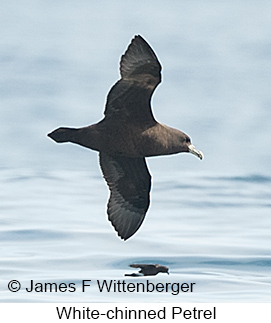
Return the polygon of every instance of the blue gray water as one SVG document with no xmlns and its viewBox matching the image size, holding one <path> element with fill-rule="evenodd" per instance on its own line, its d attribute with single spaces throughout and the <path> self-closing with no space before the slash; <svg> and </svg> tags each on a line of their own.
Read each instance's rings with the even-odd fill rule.
<svg viewBox="0 0 271 323">
<path fill-rule="evenodd" d="M 58 1 L 10 0 L 2 2 L 0 13 L 0 139 L 0 301 L 5 302 L 52 302 L 56 301 L 127 302 L 269 302 L 271 298 L 270 268 L 271 264 L 271 153 L 271 103 L 270 86 L 271 64 L 271 5 L 269 1 L 172 1 L 117 1 Z M 138 233 L 126 242 L 120 240 L 107 220 L 105 213 L 108 191 L 100 172 L 95 152 L 69 144 L 57 145 L 46 137 L 46 133 L 61 125 L 77 127 L 93 123 L 102 118 L 103 108 L 108 90 L 118 78 L 118 61 L 133 36 L 138 33 L 145 37 L 157 53 L 163 67 L 163 82 L 156 91 L 152 101 L 155 116 L 159 121 L 182 130 L 190 135 L 195 146 L 205 153 L 203 162 L 188 154 L 147 159 L 153 179 L 151 205 L 144 223 Z M 114 293 L 101 293 L 93 286 L 87 293 L 28 293 L 23 290 L 13 294 L 7 290 L 9 280 L 18 279 L 25 288 L 32 279 L 37 282 L 72 282 L 79 286 L 81 279 L 102 280 L 123 280 L 124 274 L 133 272 L 128 265 L 135 262 L 164 264 L 170 268 L 170 275 L 161 274 L 149 279 L 154 283 L 196 282 L 195 292 L 175 295 L 168 293 Z M 124 277 L 126 282 L 142 282 L 147 278 Z"/>
</svg>

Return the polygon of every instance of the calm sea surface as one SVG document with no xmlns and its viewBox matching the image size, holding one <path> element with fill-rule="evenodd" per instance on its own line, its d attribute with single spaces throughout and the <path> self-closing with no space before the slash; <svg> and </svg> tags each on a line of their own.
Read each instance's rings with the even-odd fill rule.
<svg viewBox="0 0 271 323">
<path fill-rule="evenodd" d="M 132 1 L 57 1 L 11 0 L 2 2 L 0 13 L 0 234 L 0 301 L 5 302 L 228 302 L 269 302 L 271 298 L 271 104 L 270 86 L 271 64 L 271 2 L 266 0 L 244 1 L 137 1 L 136 7 Z M 194 146 L 204 152 L 205 159 L 201 161 L 189 154 L 147 159 L 148 165 L 153 178 L 150 209 L 144 222 L 137 234 L 124 243 L 119 239 L 107 219 L 106 212 L 108 190 L 100 172 L 96 153 L 78 146 L 69 144 L 57 145 L 46 137 L 47 133 L 60 126 L 80 127 L 98 121 L 102 116 L 107 92 L 119 76 L 118 71 L 119 58 L 135 34 L 141 34 L 155 50 L 163 67 L 163 82 L 155 92 L 152 102 L 155 116 L 159 121 L 182 130 L 191 136 Z M 96 281 L 124 280 L 128 283 L 146 282 L 159 283 L 196 283 L 193 293 L 147 292 L 132 293 L 99 291 Z M 170 275 L 160 274 L 154 277 L 124 277 L 125 273 L 136 272 L 128 266 L 132 263 L 158 263 L 170 267 Z M 35 283 L 75 284 L 77 292 L 26 292 L 32 279 Z M 8 291 L 8 281 L 19 280 L 22 288 L 18 293 Z M 91 280 L 90 287 L 83 293 L 81 289 L 81 280 Z"/>
</svg>

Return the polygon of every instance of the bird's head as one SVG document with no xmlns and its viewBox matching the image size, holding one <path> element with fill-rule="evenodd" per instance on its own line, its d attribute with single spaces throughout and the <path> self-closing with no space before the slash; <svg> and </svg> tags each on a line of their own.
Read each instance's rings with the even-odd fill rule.
<svg viewBox="0 0 271 323">
<path fill-rule="evenodd" d="M 183 140 L 183 144 L 185 147 L 187 152 L 188 152 L 196 156 L 200 159 L 202 160 L 204 156 L 202 152 L 196 149 L 194 145 L 192 145 L 191 140 L 189 136 L 185 134 L 183 134 L 184 136 Z"/>
<path fill-rule="evenodd" d="M 157 264 L 155 265 L 159 270 L 159 272 L 166 273 L 169 275 L 169 268 L 168 267 Z"/>
</svg>

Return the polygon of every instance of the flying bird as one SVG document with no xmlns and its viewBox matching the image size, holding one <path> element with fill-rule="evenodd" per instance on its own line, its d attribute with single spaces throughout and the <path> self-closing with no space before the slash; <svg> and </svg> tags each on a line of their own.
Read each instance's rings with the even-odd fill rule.
<svg viewBox="0 0 271 323">
<path fill-rule="evenodd" d="M 123 276 L 130 276 L 134 277 L 143 276 L 154 276 L 161 272 L 161 273 L 165 273 L 169 274 L 169 269 L 168 267 L 157 264 L 131 264 L 130 267 L 135 268 L 140 268 L 140 270 L 138 273 L 126 274 Z"/>
<path fill-rule="evenodd" d="M 188 135 L 176 129 L 167 126 L 155 120 L 151 107 L 151 98 L 154 91 L 161 81 L 161 66 L 153 50 L 141 36 L 137 35 L 132 40 L 125 53 L 121 56 L 120 65 L 120 72 L 121 78 L 113 85 L 108 94 L 103 119 L 97 123 L 83 128 L 74 128 L 60 127 L 47 135 L 58 143 L 71 142 L 99 152 L 99 160 L 101 169 L 110 191 L 110 195 L 107 206 L 108 219 L 112 224 L 120 238 L 126 240 L 136 233 L 143 221 L 150 204 L 151 176 L 147 168 L 146 157 L 174 154 L 184 152 L 191 153 L 202 159 L 203 153 L 195 149 Z"/>
</svg>

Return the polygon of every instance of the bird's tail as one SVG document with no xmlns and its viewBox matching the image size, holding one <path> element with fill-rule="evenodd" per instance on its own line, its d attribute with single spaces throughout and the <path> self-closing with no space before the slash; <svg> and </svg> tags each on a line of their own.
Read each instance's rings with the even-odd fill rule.
<svg viewBox="0 0 271 323">
<path fill-rule="evenodd" d="M 124 274 L 124 276 L 138 277 L 142 276 L 142 274 L 134 273 L 130 274 Z"/>
<path fill-rule="evenodd" d="M 49 137 L 58 143 L 68 142 L 72 141 L 77 130 L 78 129 L 70 128 L 61 127 L 57 129 L 48 134 Z"/>
</svg>

